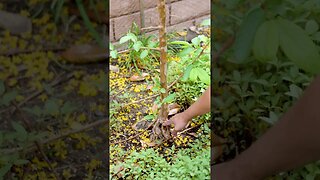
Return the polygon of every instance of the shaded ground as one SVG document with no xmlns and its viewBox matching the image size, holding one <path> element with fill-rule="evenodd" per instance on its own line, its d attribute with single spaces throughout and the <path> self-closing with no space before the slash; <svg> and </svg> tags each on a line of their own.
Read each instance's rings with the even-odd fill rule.
<svg viewBox="0 0 320 180">
<path fill-rule="evenodd" d="M 107 117 L 106 95 L 107 87 L 106 80 L 107 76 L 105 63 L 99 62 L 80 65 L 66 62 L 61 56 L 62 52 L 75 44 L 95 43 L 85 28 L 80 18 L 76 16 L 73 22 L 69 24 L 67 31 L 63 23 L 59 24 L 54 23 L 54 15 L 43 8 L 35 18 L 30 16 L 35 12 L 27 10 L 30 6 L 19 6 L 9 3 L 0 6 L 11 12 L 15 12 L 32 20 L 32 33 L 23 33 L 19 35 L 14 35 L 7 30 L 0 29 L 0 85 L 0 114 L 1 119 L 0 126 L 1 147 L 0 164 L 0 173 L 6 179 L 107 179 L 106 149 Z M 63 7 L 61 16 L 68 16 L 68 8 Z M 40 5 L 36 4 L 33 10 Z"/>
</svg>

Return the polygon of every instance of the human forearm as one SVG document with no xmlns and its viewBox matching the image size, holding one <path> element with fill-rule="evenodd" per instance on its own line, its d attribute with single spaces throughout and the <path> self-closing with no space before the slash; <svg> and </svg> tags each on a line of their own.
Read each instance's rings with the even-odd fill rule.
<svg viewBox="0 0 320 180">
<path fill-rule="evenodd" d="M 226 167 L 233 170 L 236 170 L 236 174 L 241 174 L 240 176 L 249 180 L 249 176 L 254 177 L 253 179 L 263 178 L 278 172 L 287 170 L 304 165 L 305 164 L 320 159 L 320 133 L 319 129 L 320 125 L 320 75 L 314 81 L 307 89 L 301 98 L 281 119 L 256 142 L 249 148 L 233 160 L 228 163 Z M 219 173 L 220 166 L 214 173 L 220 174 Z"/>
<path fill-rule="evenodd" d="M 190 119 L 196 116 L 202 115 L 207 113 L 210 112 L 210 86 L 199 98 L 196 102 L 191 105 L 188 109 L 184 111 L 185 115 L 186 113 Z"/>
</svg>

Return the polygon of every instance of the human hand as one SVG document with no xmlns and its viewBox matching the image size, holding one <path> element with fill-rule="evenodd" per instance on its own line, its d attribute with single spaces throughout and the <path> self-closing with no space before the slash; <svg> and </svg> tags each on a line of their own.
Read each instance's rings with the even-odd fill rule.
<svg viewBox="0 0 320 180">
<path fill-rule="evenodd" d="M 172 124 L 174 125 L 174 130 L 171 132 L 173 136 L 177 136 L 177 132 L 179 132 L 183 130 L 187 125 L 188 123 L 192 118 L 191 118 L 184 112 L 180 113 L 175 115 L 171 118 L 162 124 L 165 126 L 168 126 Z"/>
</svg>

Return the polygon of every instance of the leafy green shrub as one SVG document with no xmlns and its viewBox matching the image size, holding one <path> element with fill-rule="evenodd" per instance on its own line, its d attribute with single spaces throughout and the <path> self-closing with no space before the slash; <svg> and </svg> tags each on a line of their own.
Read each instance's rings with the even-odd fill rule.
<svg viewBox="0 0 320 180">
<path fill-rule="evenodd" d="M 156 49 L 159 45 L 158 40 L 157 40 L 155 35 L 149 35 L 141 34 L 139 29 L 135 23 L 133 23 L 131 30 L 129 30 L 127 34 L 122 37 L 119 42 L 121 44 L 127 43 L 127 47 L 129 51 L 128 54 L 129 58 L 127 62 L 126 60 L 127 67 L 132 67 L 130 66 L 134 65 L 138 72 L 138 63 L 140 63 L 140 66 L 147 67 L 151 69 L 155 69 L 152 67 L 152 63 L 157 60 L 157 53 Z M 110 42 L 110 54 L 112 58 L 117 58 L 118 54 L 117 50 L 114 47 Z"/>
<path fill-rule="evenodd" d="M 177 83 L 173 88 L 176 93 L 176 98 L 177 102 L 184 103 L 187 107 L 191 104 L 207 89 L 210 84 L 210 38 L 203 35 L 199 35 L 191 40 L 191 44 L 185 41 L 173 41 L 168 44 L 175 45 L 180 45 L 181 51 L 176 54 L 171 54 L 171 58 L 176 60 L 169 61 L 168 68 L 168 74 L 169 82 L 173 81 L 183 74 L 181 79 L 182 83 Z M 206 48 L 205 50 L 202 48 Z"/>
<path fill-rule="evenodd" d="M 242 151 L 248 147 L 253 140 L 259 137 L 281 117 L 293 104 L 302 94 L 303 90 L 308 86 L 312 79 L 312 75 L 302 71 L 295 65 L 291 62 L 287 62 L 284 58 L 277 61 L 272 61 L 264 63 L 257 61 L 244 64 L 236 64 L 224 61 L 218 63 L 218 67 L 213 71 L 215 79 L 213 83 L 213 89 L 215 89 L 215 98 L 212 99 L 214 104 L 213 115 L 215 124 L 214 128 L 214 132 L 218 133 L 222 136 L 227 138 L 235 144 L 229 147 L 224 155 L 224 159 L 233 158 L 237 151 Z M 275 177 L 299 179 L 306 179 L 306 172 L 305 168 L 299 169 L 281 174 Z M 318 164 L 312 164 L 313 168 L 319 168 Z"/>
<path fill-rule="evenodd" d="M 151 149 L 146 149 L 139 152 L 134 151 L 124 159 L 127 159 L 123 162 L 111 167 L 111 172 L 114 173 L 116 169 L 120 167 L 124 168 L 123 172 L 120 172 L 123 178 L 128 179 L 169 179 L 210 179 L 210 167 L 209 163 L 210 157 L 210 149 L 207 145 L 207 148 L 203 148 L 200 142 L 198 141 L 197 145 L 193 145 L 191 149 L 181 149 L 174 155 L 175 151 L 175 147 L 173 145 L 171 149 L 167 149 L 170 156 L 174 156 L 171 162 L 166 160 L 164 156 L 160 154 L 157 150 Z"/>
</svg>

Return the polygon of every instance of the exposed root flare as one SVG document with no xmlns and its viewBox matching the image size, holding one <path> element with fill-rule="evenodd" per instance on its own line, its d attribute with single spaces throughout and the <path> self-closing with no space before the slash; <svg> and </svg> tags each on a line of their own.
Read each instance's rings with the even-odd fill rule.
<svg viewBox="0 0 320 180">
<path fill-rule="evenodd" d="M 162 140 L 167 140 L 171 138 L 171 135 L 169 127 L 163 126 L 160 118 L 159 118 L 155 120 L 157 122 L 154 125 L 152 129 L 152 133 L 150 137 L 151 142 L 155 142 L 156 144 L 160 144 L 164 141 Z"/>
</svg>

